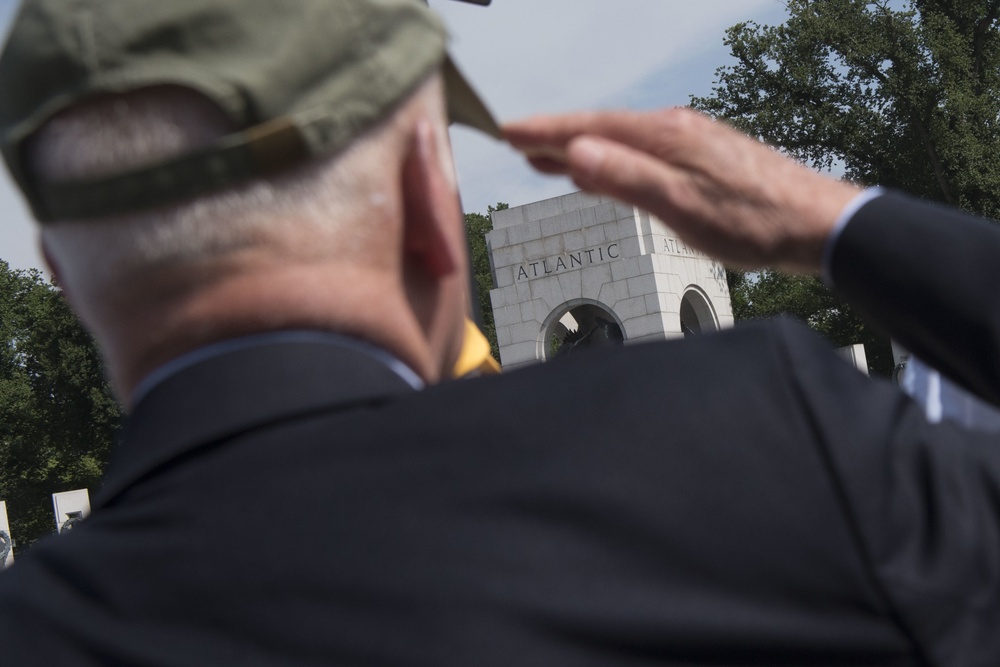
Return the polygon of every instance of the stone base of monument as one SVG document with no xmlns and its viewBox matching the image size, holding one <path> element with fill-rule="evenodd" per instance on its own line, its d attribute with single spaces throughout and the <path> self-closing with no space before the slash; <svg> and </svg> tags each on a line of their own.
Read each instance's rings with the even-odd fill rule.
<svg viewBox="0 0 1000 667">
<path fill-rule="evenodd" d="M 490 291 L 502 364 L 506 370 L 595 346 L 695 335 L 733 325 L 733 319 L 724 267 L 684 244 L 666 223 L 645 212 L 608 198 L 575 193 L 493 213 L 493 230 L 487 236 L 496 288 Z"/>
<path fill-rule="evenodd" d="M 14 560 L 13 553 L 13 540 L 11 535 L 5 501 L 0 501 L 0 571 L 1 571 L 12 565 Z"/>
<path fill-rule="evenodd" d="M 90 505 L 88 489 L 80 489 L 71 491 L 56 493 L 52 495 L 57 533 L 62 533 L 71 529 L 90 514 Z"/>
</svg>

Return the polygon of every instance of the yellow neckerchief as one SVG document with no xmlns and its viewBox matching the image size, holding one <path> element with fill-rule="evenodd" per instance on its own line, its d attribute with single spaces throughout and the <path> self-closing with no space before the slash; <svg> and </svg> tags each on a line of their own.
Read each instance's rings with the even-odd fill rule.
<svg viewBox="0 0 1000 667">
<path fill-rule="evenodd" d="M 489 374 L 499 374 L 501 370 L 500 366 L 491 354 L 489 342 L 472 320 L 466 319 L 463 346 L 453 369 L 453 375 L 457 378 Z"/>
</svg>

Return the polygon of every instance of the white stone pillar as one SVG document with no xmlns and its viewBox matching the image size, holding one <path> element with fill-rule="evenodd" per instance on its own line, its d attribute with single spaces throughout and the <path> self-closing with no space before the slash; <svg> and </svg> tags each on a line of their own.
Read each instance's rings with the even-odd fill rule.
<svg viewBox="0 0 1000 667">
<path fill-rule="evenodd" d="M 0 501 L 0 572 L 13 564 L 13 539 L 11 535 L 5 501 Z"/>
<path fill-rule="evenodd" d="M 74 524 L 89 515 L 90 511 L 89 494 L 87 488 L 52 494 L 56 527 L 58 533 L 71 529 Z"/>
</svg>

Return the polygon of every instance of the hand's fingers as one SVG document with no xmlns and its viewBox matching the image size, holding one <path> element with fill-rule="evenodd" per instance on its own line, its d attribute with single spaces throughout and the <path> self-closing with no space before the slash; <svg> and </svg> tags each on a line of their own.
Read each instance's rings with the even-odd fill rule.
<svg viewBox="0 0 1000 667">
<path fill-rule="evenodd" d="M 529 156 L 528 161 L 535 169 L 542 173 L 556 175 L 564 175 L 568 173 L 568 167 L 565 161 L 556 161 L 549 158 L 539 157 L 538 158 Z"/>
<path fill-rule="evenodd" d="M 666 221 L 689 245 L 728 262 L 754 266 L 769 265 L 814 272 L 834 221 L 856 192 L 854 188 L 816 174 L 730 128 L 690 110 L 674 109 L 648 113 L 608 112 L 532 118 L 508 125 L 505 131 L 512 145 L 536 157 L 533 162 L 559 174 L 558 158 L 564 150 L 570 175 L 582 189 L 610 196 L 636 205 Z"/>
<path fill-rule="evenodd" d="M 665 159 L 675 158 L 688 138 L 702 138 L 709 132 L 718 130 L 710 119 L 689 109 L 678 108 L 644 113 L 621 111 L 570 114 L 555 116 L 538 116 L 507 124 L 504 128 L 505 137 L 516 148 L 531 155 L 542 152 L 557 153 L 576 137 L 586 135 L 603 137 L 647 152 Z"/>
<path fill-rule="evenodd" d="M 504 124 L 502 129 L 506 140 L 516 148 L 526 152 L 564 148 L 570 139 L 584 133 L 586 127 L 592 124 L 597 114 L 591 113 L 575 113 L 562 115 L 539 115 Z"/>
<path fill-rule="evenodd" d="M 565 165 L 566 161 L 566 155 L 565 146 L 539 145 L 533 145 L 524 147 L 522 153 L 530 160 L 543 160 L 549 162 L 555 162 Z"/>
</svg>

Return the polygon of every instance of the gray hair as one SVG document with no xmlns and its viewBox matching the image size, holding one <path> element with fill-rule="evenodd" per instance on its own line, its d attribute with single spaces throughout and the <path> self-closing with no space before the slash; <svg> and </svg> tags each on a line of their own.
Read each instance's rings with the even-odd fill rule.
<svg viewBox="0 0 1000 667">
<path fill-rule="evenodd" d="M 390 117 L 358 138 L 342 153 L 298 167 L 273 179 L 251 181 L 240 187 L 162 209 L 100 220 L 58 222 L 42 227 L 43 239 L 66 284 L 86 299 L 106 294 L 117 282 L 141 279 L 145 271 L 224 255 L 250 246 L 266 246 L 271 251 L 295 254 L 331 251 L 357 255 L 379 234 L 368 221 L 376 208 L 391 205 L 386 190 L 391 182 L 415 113 L 423 113 L 436 121 L 442 168 L 454 185 L 450 150 L 447 144 L 440 77 L 432 76 Z M 28 159 L 33 170 L 41 179 L 56 180 L 96 176 L 201 147 L 234 130 L 231 123 L 213 103 L 195 91 L 174 86 L 163 86 L 87 101 L 51 119 L 29 146 Z"/>
</svg>

